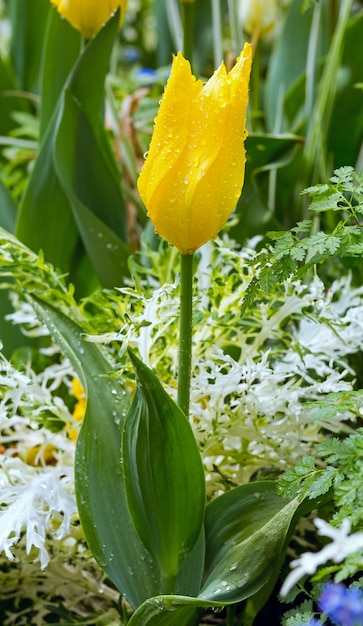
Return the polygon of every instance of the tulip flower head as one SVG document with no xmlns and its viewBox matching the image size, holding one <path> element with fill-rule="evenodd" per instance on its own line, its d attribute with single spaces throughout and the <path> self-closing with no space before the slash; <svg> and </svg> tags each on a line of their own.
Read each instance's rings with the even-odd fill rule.
<svg viewBox="0 0 363 626">
<path fill-rule="evenodd" d="M 93 37 L 100 29 L 105 22 L 110 18 L 112 13 L 119 7 L 121 7 L 120 26 L 123 21 L 127 3 L 127 0 L 50 0 L 56 6 L 59 14 L 63 17 L 87 39 Z"/>
<path fill-rule="evenodd" d="M 202 245 L 217 235 L 232 212 L 240 196 L 244 180 L 245 164 L 246 112 L 248 100 L 248 88 L 252 54 L 250 44 L 246 44 L 235 65 L 228 74 L 223 62 L 206 84 L 192 76 L 190 64 L 181 53 L 174 57 L 170 75 L 160 105 L 148 154 L 138 180 L 138 188 L 151 220 L 159 235 L 178 248 L 182 254 L 192 254 Z"/>
</svg>

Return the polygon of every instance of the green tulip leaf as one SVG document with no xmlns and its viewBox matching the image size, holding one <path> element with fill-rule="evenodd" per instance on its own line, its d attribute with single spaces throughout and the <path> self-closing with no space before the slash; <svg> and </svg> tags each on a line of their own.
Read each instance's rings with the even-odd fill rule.
<svg viewBox="0 0 363 626">
<path fill-rule="evenodd" d="M 132 616 L 128 624 L 130 626 L 198 626 L 200 622 L 200 618 L 202 611 L 195 598 L 169 595 L 152 598 L 146 601 Z"/>
<path fill-rule="evenodd" d="M 11 47 L 10 51 L 12 62 L 17 80 L 18 88 L 25 91 L 32 91 L 37 84 L 42 53 L 42 48 L 44 40 L 44 33 L 48 15 L 51 10 L 51 4 L 42 0 L 33 0 L 29 2 L 26 0 L 19 0 L 15 2 L 8 2 L 7 5 L 12 28 Z"/>
<path fill-rule="evenodd" d="M 42 146 L 35 163 L 21 204 L 19 208 L 15 234 L 20 240 L 37 253 L 42 250 L 47 261 L 65 272 L 69 271 L 79 237 L 76 225 L 70 205 L 56 174 L 53 161 L 53 145 L 55 126 L 54 116 L 43 140 Z"/>
<path fill-rule="evenodd" d="M 103 286 L 112 288 L 122 282 L 122 276 L 128 274 L 127 261 L 130 251 L 125 242 L 125 225 L 122 192 L 100 144 L 82 108 L 69 89 L 65 89 L 63 97 L 63 104 L 57 129 L 54 140 L 54 160 L 59 178 L 70 201 L 82 240 L 98 276 Z"/>
<path fill-rule="evenodd" d="M 148 599 L 133 615 L 129 622 L 130 626 L 198 626 L 202 609 L 211 608 L 217 609 L 247 599 L 260 598 L 261 591 L 275 581 L 285 552 L 287 542 L 301 506 L 297 499 L 287 503 L 277 495 L 275 483 L 266 481 L 247 484 L 236 488 L 215 499 L 207 506 L 205 519 L 206 545 L 205 582 L 197 598 L 184 596 L 168 595 Z"/>
<path fill-rule="evenodd" d="M 38 316 L 47 326 L 56 342 L 71 362 L 81 381 L 87 395 L 87 407 L 77 442 L 75 465 L 76 497 L 80 518 L 87 542 L 98 563 L 119 590 L 135 608 L 140 605 L 148 598 L 160 594 L 161 585 L 157 565 L 137 535 L 128 511 L 120 453 L 121 437 L 125 417 L 130 401 L 129 396 L 124 386 L 110 375 L 112 368 L 96 344 L 85 341 L 83 328 L 48 303 L 32 296 L 30 300 Z"/>
<path fill-rule="evenodd" d="M 45 36 L 40 81 L 41 98 L 40 119 L 40 130 L 41 138 L 43 137 L 49 124 L 57 105 L 62 90 L 72 69 L 79 57 L 81 49 L 81 36 L 79 32 L 70 25 L 68 21 L 62 18 L 54 5 L 49 13 Z"/>
<path fill-rule="evenodd" d="M 114 41 L 118 28 L 118 17 L 117 12 L 88 44 L 72 70 L 42 140 L 42 144 L 19 212 L 16 233 L 21 240 L 35 251 L 43 250 L 45 258 L 63 271 L 76 271 L 74 263 L 79 246 L 79 232 L 84 239 L 83 244 L 90 253 L 93 265 L 101 274 L 100 279 L 107 286 L 119 284 L 126 269 L 127 250 L 125 227 L 125 208 L 116 168 L 103 124 L 102 114 L 104 98 L 104 82 Z M 72 165 L 77 164 L 77 180 L 73 177 L 65 163 L 66 158 Z M 64 45 L 60 32 L 58 32 L 59 56 Z M 51 70 L 45 62 L 44 71 L 50 76 Z M 58 162 L 54 164 L 55 143 Z M 50 98 L 53 103 L 55 96 L 54 91 Z M 64 138 L 60 136 L 60 128 L 64 134 Z M 103 263 L 99 260 L 103 254 Z M 75 132 L 70 138 L 70 131 Z"/>
<path fill-rule="evenodd" d="M 288 503 L 276 494 L 276 484 L 267 481 L 246 484 L 227 492 L 210 503 L 206 510 L 205 526 L 206 532 L 206 552 L 205 579 L 199 598 L 228 604 L 241 601 L 253 595 L 266 585 L 280 565 L 280 559 L 292 521 L 300 504 L 299 500 L 295 499 Z"/>
<path fill-rule="evenodd" d="M 137 390 L 132 404 L 126 418 L 122 441 L 122 454 L 127 500 L 134 525 L 142 541 L 159 565 L 164 583 L 164 593 L 174 592 L 176 578 L 181 565 L 196 543 L 202 529 L 205 506 L 205 476 L 199 450 L 189 423 L 184 414 L 165 391 L 151 370 L 144 365 L 134 354 L 130 353 L 130 357 L 135 368 L 138 381 Z"/>
</svg>

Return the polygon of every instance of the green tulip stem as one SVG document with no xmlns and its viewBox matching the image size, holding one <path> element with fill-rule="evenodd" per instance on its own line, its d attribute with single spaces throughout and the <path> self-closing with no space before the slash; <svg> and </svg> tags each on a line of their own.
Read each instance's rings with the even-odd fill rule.
<svg viewBox="0 0 363 626">
<path fill-rule="evenodd" d="M 194 1 L 182 1 L 181 4 L 182 13 L 183 33 L 183 54 L 185 58 L 189 61 L 193 68 L 193 43 L 194 21 Z"/>
<path fill-rule="evenodd" d="M 181 254 L 180 277 L 180 308 L 179 331 L 179 360 L 178 383 L 178 392 L 177 403 L 187 417 L 189 413 L 190 393 L 191 367 L 192 333 L 192 327 L 193 263 L 193 254 Z"/>
</svg>

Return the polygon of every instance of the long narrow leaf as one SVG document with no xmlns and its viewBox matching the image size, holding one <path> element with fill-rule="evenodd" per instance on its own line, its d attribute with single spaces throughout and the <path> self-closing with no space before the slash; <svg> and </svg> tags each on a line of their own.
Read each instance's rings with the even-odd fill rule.
<svg viewBox="0 0 363 626">
<path fill-rule="evenodd" d="M 79 237 L 76 225 L 70 205 L 56 174 L 53 162 L 53 144 L 55 125 L 54 117 L 44 138 L 41 150 L 36 161 L 17 217 L 16 232 L 17 237 L 35 252 L 42 250 L 47 261 L 63 271 L 69 271 L 71 262 Z"/>
<path fill-rule="evenodd" d="M 12 27 L 11 50 L 11 56 L 19 88 L 26 91 L 31 91 L 36 85 L 38 77 L 44 37 L 44 32 L 48 14 L 51 9 L 50 3 L 43 0 L 33 0 L 30 2 L 22 0 L 18 0 L 15 2 L 8 2 L 7 6 Z"/>
<path fill-rule="evenodd" d="M 66 20 L 61 17 L 54 5 L 49 12 L 47 27 L 46 27 L 40 80 L 41 96 L 40 121 L 40 132 L 41 138 L 44 136 L 58 102 L 61 92 L 71 71 L 79 56 L 81 47 L 81 34 L 69 24 Z M 61 49 L 63 54 L 58 54 Z M 63 45 L 66 40 L 67 45 Z"/>
<path fill-rule="evenodd" d="M 121 189 L 114 176 L 113 169 L 109 167 L 109 161 L 105 156 L 93 129 L 90 125 L 82 109 L 70 90 L 66 89 L 63 96 L 60 118 L 54 141 L 54 160 L 59 178 L 71 203 L 80 234 L 90 258 L 104 287 L 113 287 L 121 282 L 124 275 L 128 274 L 127 261 L 130 251 L 124 240 L 125 234 L 125 217 Z"/>
</svg>

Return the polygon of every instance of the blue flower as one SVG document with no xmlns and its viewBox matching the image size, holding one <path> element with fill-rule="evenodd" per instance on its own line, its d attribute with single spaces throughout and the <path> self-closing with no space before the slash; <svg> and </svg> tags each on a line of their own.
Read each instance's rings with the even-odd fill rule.
<svg viewBox="0 0 363 626">
<path fill-rule="evenodd" d="M 136 80 L 139 84 L 144 85 L 151 86 L 157 79 L 158 75 L 156 71 L 152 69 L 143 67 L 135 71 L 134 76 Z"/>
<path fill-rule="evenodd" d="M 347 589 L 343 583 L 330 583 L 325 586 L 320 596 L 318 604 L 321 611 L 324 613 L 339 626 L 361 626 L 363 623 L 363 593 L 361 589 L 357 588 Z"/>
</svg>

